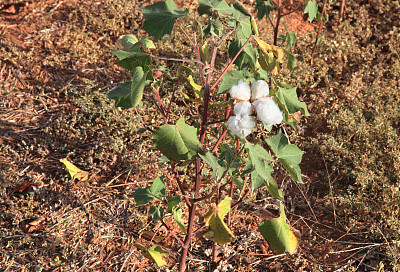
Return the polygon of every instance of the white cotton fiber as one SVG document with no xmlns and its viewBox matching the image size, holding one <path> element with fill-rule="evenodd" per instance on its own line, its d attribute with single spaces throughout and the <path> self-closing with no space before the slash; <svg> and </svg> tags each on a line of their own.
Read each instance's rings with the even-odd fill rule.
<svg viewBox="0 0 400 272">
<path fill-rule="evenodd" d="M 238 116 L 247 116 L 251 114 L 252 112 L 252 106 L 250 102 L 246 101 L 244 102 L 240 102 L 236 104 L 235 103 L 234 110 L 233 110 L 235 115 Z"/>
<path fill-rule="evenodd" d="M 242 117 L 234 116 L 230 116 L 228 120 L 228 129 L 233 133 L 238 136 L 242 138 L 244 138 L 249 135 L 254 127 L 255 127 L 256 123 L 253 117 L 251 116 L 240 116 Z"/>
<path fill-rule="evenodd" d="M 249 84 L 241 80 L 239 80 L 237 85 L 232 86 L 230 90 L 230 94 L 231 98 L 246 101 L 250 100 L 251 94 L 251 90 Z"/>
<path fill-rule="evenodd" d="M 265 97 L 268 95 L 269 95 L 269 87 L 267 83 L 263 80 L 259 80 L 255 82 L 254 82 L 251 87 L 252 95 L 251 93 L 251 98 L 253 101 L 260 98 Z"/>
<path fill-rule="evenodd" d="M 264 98 L 260 98 L 253 102 L 253 106 L 255 107 L 257 114 L 257 118 L 265 124 L 268 125 L 272 125 L 279 124 L 282 122 L 283 118 L 282 112 L 280 110 L 278 106 L 274 101 L 272 97 L 268 97 Z"/>
</svg>

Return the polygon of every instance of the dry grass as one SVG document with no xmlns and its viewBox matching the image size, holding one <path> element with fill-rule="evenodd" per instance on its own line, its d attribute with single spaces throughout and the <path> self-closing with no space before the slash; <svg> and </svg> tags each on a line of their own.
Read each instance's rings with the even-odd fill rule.
<svg viewBox="0 0 400 272">
<path fill-rule="evenodd" d="M 127 74 L 114 65 L 114 60 L 110 52 L 120 34 L 138 33 L 143 20 L 137 8 L 141 2 L 107 0 L 100 2 L 40 0 L 30 2 L 14 14 L 0 12 L 0 238 L 0 271 L 156 271 L 155 267 L 135 249 L 134 243 L 149 243 L 149 232 L 157 228 L 148 217 L 147 207 L 137 207 L 130 193 L 137 188 L 144 186 L 165 172 L 166 166 L 158 162 L 159 153 L 152 147 L 148 132 L 137 133 L 141 126 L 138 116 L 132 111 L 117 110 L 104 96 L 110 86 L 128 78 Z M 220 269 L 234 268 L 241 271 L 334 271 L 341 268 L 345 271 L 372 271 L 382 262 L 388 271 L 398 262 L 394 242 L 399 241 L 399 121 L 399 56 L 400 32 L 394 25 L 400 12 L 387 18 L 389 11 L 400 11 L 398 3 L 384 4 L 379 1 L 358 6 L 357 1 L 348 1 L 347 18 L 340 26 L 337 22 L 338 8 L 332 4 L 330 21 L 313 63 L 309 58 L 314 38 L 310 33 L 298 34 L 297 52 L 301 65 L 286 80 L 299 84 L 299 94 L 309 105 L 312 116 L 304 121 L 298 133 L 292 135 L 293 141 L 307 151 L 302 167 L 307 185 L 298 187 L 284 176 L 277 177 L 286 192 L 290 221 L 303 235 L 298 254 L 277 256 L 268 251 L 264 254 L 261 236 L 254 231 L 263 214 L 249 205 L 241 205 L 232 226 L 237 237 L 236 241 L 220 252 Z M 190 265 L 193 270 L 206 271 L 209 267 L 209 243 L 197 238 L 191 252 Z M 179 246 L 165 229 L 160 228 L 161 245 L 172 253 L 164 272 L 176 270 Z M 90 178 L 78 185 L 67 176 L 59 160 L 65 157 L 90 173 Z M 173 37 L 174 43 L 164 43 L 158 53 L 162 55 L 174 50 L 176 54 L 190 56 L 191 52 L 178 46 L 180 37 Z M 147 121 L 155 125 L 160 123 L 149 99 L 138 112 Z M 35 183 L 39 191 L 21 193 L 11 187 L 26 182 Z M 271 204 L 263 190 L 250 197 L 259 206 Z M 192 117 L 198 114 L 196 107 L 187 112 L 178 110 L 177 115 Z M 32 226 L 38 218 L 42 220 L 35 231 Z M 174 190 L 175 184 L 169 184 L 168 190 Z M 265 25 L 261 29 L 269 31 Z"/>
</svg>

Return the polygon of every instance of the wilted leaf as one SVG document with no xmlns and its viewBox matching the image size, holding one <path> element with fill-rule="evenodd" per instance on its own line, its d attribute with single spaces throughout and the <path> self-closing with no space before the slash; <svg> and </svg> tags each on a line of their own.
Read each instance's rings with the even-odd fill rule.
<svg viewBox="0 0 400 272">
<path fill-rule="evenodd" d="M 205 220 L 206 226 L 210 226 L 211 230 L 204 235 L 205 238 L 215 242 L 222 246 L 226 243 L 231 242 L 235 240 L 235 238 L 228 226 L 225 223 L 223 219 L 226 216 L 230 209 L 230 204 L 232 199 L 230 197 L 226 197 L 225 199 L 221 201 L 219 205 L 212 204 L 209 211 L 205 216 Z"/>
<path fill-rule="evenodd" d="M 285 252 L 292 254 L 295 252 L 298 245 L 299 239 L 291 229 L 286 220 L 286 216 L 284 211 L 284 207 L 281 203 L 280 208 L 280 216 L 277 218 L 268 219 L 259 225 L 259 230 L 263 237 L 264 237 L 275 254 L 281 254 Z"/>
<path fill-rule="evenodd" d="M 154 142 L 156 148 L 160 150 L 163 154 L 171 160 L 176 161 L 191 159 L 194 156 L 200 151 L 200 147 L 201 145 L 197 137 L 197 129 L 184 123 L 184 119 L 180 118 L 175 125 L 171 125 L 167 124 L 160 127 L 155 130 L 152 138 Z"/>
<path fill-rule="evenodd" d="M 45 215 L 44 215 L 40 217 L 27 223 L 23 226 L 23 231 L 27 233 L 32 233 L 40 230 L 45 228 L 48 224 L 48 217 Z"/>
<path fill-rule="evenodd" d="M 151 261 L 155 263 L 159 267 L 165 265 L 166 263 L 163 259 L 163 257 L 167 257 L 169 256 L 169 252 L 168 251 L 164 251 L 161 247 L 157 245 L 153 246 L 148 249 L 142 245 L 140 244 L 134 244 L 135 246 L 136 247 L 141 250 L 143 255 Z"/>
<path fill-rule="evenodd" d="M 280 70 L 280 65 L 283 61 L 284 52 L 283 52 L 282 48 L 281 48 L 277 46 L 271 45 L 263 41 L 256 36 L 254 36 L 261 50 L 259 57 L 259 62 L 262 68 L 267 71 L 271 71 L 275 73 L 276 72 Z"/>
<path fill-rule="evenodd" d="M 161 207 L 157 207 L 153 205 L 149 207 L 149 212 L 152 217 L 153 221 L 156 222 L 164 217 L 164 209 Z"/>
<path fill-rule="evenodd" d="M 34 183 L 25 181 L 19 184 L 10 186 L 12 187 L 12 188 L 20 193 L 27 192 L 31 192 L 36 191 L 39 186 L 39 185 Z"/>
<path fill-rule="evenodd" d="M 181 229 L 184 235 L 185 234 L 187 233 L 186 230 L 185 226 L 182 221 L 182 209 L 181 211 L 180 207 L 175 207 L 173 210 L 173 217 Z"/>
<path fill-rule="evenodd" d="M 66 171 L 69 173 L 72 179 L 77 179 L 81 181 L 84 181 L 88 179 L 89 173 L 89 172 L 82 170 L 77 167 L 70 162 L 65 158 L 66 159 L 60 159 L 60 163 L 61 161 L 65 166 Z"/>
<path fill-rule="evenodd" d="M 185 16 L 190 12 L 186 9 L 185 11 L 178 9 L 176 5 L 173 0 L 168 0 L 166 1 L 161 1 L 154 4 L 141 9 L 142 12 L 145 18 L 145 21 L 143 25 L 143 29 L 149 34 L 153 36 L 157 39 L 161 39 L 162 37 L 170 35 L 172 31 L 175 22 L 175 18 Z"/>
</svg>

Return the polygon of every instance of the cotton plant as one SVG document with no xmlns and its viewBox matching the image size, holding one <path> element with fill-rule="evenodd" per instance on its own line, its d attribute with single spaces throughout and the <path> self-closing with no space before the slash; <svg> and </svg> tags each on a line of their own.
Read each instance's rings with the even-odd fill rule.
<svg viewBox="0 0 400 272">
<path fill-rule="evenodd" d="M 231 98 L 235 99 L 237 102 L 234 107 L 233 111 L 234 115 L 228 118 L 228 127 L 231 132 L 239 137 L 244 138 L 249 135 L 256 124 L 255 118 L 252 116 L 254 110 L 258 119 L 266 125 L 276 125 L 281 123 L 283 119 L 283 115 L 277 104 L 275 102 L 272 97 L 269 96 L 269 87 L 266 81 L 260 80 L 253 83 L 251 87 L 247 83 L 240 79 L 237 85 L 232 86 L 230 90 Z"/>
</svg>

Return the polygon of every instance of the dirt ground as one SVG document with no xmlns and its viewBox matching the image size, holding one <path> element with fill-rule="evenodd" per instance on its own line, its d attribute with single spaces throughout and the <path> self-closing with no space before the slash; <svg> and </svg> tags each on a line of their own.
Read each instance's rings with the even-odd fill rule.
<svg viewBox="0 0 400 272">
<path fill-rule="evenodd" d="M 131 193 L 139 187 L 147 186 L 153 179 L 163 174 L 166 166 L 158 161 L 160 154 L 152 147 L 150 133 L 142 132 L 139 117 L 135 112 L 116 109 L 104 95 L 119 82 L 129 79 L 129 75 L 115 64 L 115 58 L 110 52 L 121 35 L 131 33 L 142 35 L 143 17 L 138 9 L 155 1 L 2 0 L 0 7 L 0 271 L 176 271 L 180 247 L 166 229 L 149 220 L 148 206 L 136 206 Z M 395 140 L 386 152 L 393 154 L 390 160 L 383 159 L 381 173 L 390 173 L 388 185 L 375 193 L 373 185 L 363 185 L 358 179 L 368 179 L 354 174 L 359 166 L 360 172 L 369 173 L 369 164 L 362 159 L 364 148 L 355 157 L 349 150 L 359 142 L 368 142 L 357 133 L 369 129 L 353 130 L 342 145 L 338 135 L 346 135 L 342 128 L 352 123 L 339 117 L 342 108 L 356 106 L 365 89 L 359 84 L 379 84 L 378 80 L 365 78 L 366 73 L 382 75 L 382 87 L 376 87 L 373 92 L 393 107 L 392 115 L 384 117 L 390 122 L 391 135 L 373 135 L 371 139 L 399 139 L 399 123 L 395 118 L 398 95 L 386 93 L 388 88 L 394 93 L 398 92 L 399 53 L 399 3 L 377 1 L 347 1 L 343 22 L 339 21 L 340 1 L 331 1 L 328 11 L 330 18 L 323 29 L 322 39 L 314 59 L 310 58 L 316 35 L 315 26 L 305 21 L 301 9 L 302 1 L 284 1 L 294 12 L 284 18 L 284 25 L 297 33 L 296 52 L 302 67 L 287 77 L 298 85 L 300 98 L 308 104 L 311 116 L 303 120 L 298 135 L 293 135 L 294 139 L 306 152 L 301 166 L 306 184 L 299 185 L 282 176 L 280 183 L 285 192 L 288 217 L 293 227 L 301 232 L 301 242 L 297 253 L 292 255 L 274 255 L 255 229 L 265 215 L 261 211 L 245 203 L 238 208 L 231 227 L 236 236 L 236 241 L 220 249 L 217 265 L 210 262 L 211 243 L 197 236 L 190 250 L 189 271 L 274 271 L 398 271 L 399 224 L 395 221 L 399 214 L 398 189 L 399 147 Z M 157 243 L 171 253 L 166 266 L 158 269 L 137 250 L 135 243 L 147 245 L 157 228 Z M 60 161 L 64 157 L 89 173 L 88 180 L 80 182 L 71 180 Z M 261 190 L 250 197 L 253 202 L 265 208 L 273 204 L 266 191 Z M 145 106 L 138 111 L 147 122 L 158 123 L 156 109 Z M 177 53 L 175 45 L 166 43 L 157 51 L 161 55 L 168 55 L 168 51 L 190 56 L 191 52 L 184 49 Z M 263 21 L 259 29 L 269 38 L 271 30 L 267 22 Z M 185 1 L 179 1 L 178 6 L 195 9 L 196 2 L 186 6 Z M 255 5 L 255 1 L 242 1 L 252 10 Z M 382 194 L 383 199 L 374 200 L 375 194 Z M 359 102 L 360 108 L 373 106 Z M 175 225 L 170 217 L 165 222 Z M 387 11 L 395 14 L 386 18 Z M 379 158 L 370 164 L 378 165 Z"/>
</svg>

